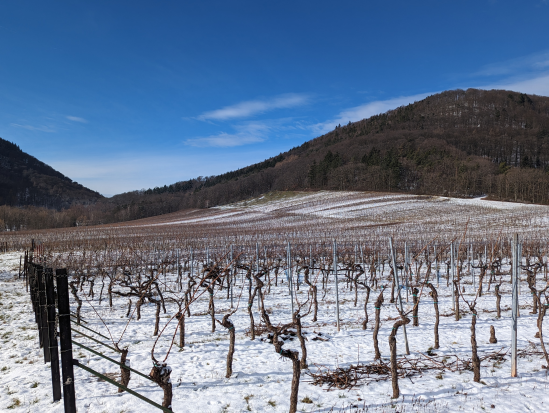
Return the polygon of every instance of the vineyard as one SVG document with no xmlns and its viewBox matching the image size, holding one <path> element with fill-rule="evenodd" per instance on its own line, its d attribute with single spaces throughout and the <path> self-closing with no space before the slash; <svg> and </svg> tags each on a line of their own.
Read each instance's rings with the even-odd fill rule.
<svg viewBox="0 0 549 413">
<path fill-rule="evenodd" d="M 543 393 L 547 392 L 549 356 L 543 329 L 548 303 L 549 207 L 487 201 L 378 193 L 324 192 L 316 193 L 272 193 L 251 201 L 205 210 L 189 210 L 125 224 L 70 229 L 2 234 L 0 241 L 6 251 L 0 255 L 2 339 L 0 409 L 64 412 L 63 400 L 52 403 L 52 376 L 41 347 L 30 298 L 37 281 L 33 267 L 47 274 L 66 269 L 70 301 L 75 398 L 78 411 L 99 412 L 159 411 L 134 393 L 175 412 L 314 411 L 402 412 L 407 411 L 514 411 L 545 408 Z"/>
</svg>

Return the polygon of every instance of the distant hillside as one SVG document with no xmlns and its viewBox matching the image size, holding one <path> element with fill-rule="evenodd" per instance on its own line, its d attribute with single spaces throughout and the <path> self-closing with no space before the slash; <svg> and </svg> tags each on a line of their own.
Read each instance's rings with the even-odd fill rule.
<svg viewBox="0 0 549 413">
<path fill-rule="evenodd" d="M 91 204 L 102 198 L 100 194 L 77 183 L 30 155 L 22 151 L 17 145 L 0 138 L 0 205 L 5 205 L 21 207 L 30 206 L 58 209 L 70 207 L 73 203 L 82 204 Z"/>
<path fill-rule="evenodd" d="M 85 225 L 133 220 L 174 212 L 186 208 L 205 208 L 240 201 L 274 190 L 348 190 L 381 191 L 466 197 L 487 195 L 492 199 L 520 202 L 549 204 L 549 98 L 506 91 L 469 89 L 448 91 L 367 119 L 337 127 L 333 131 L 259 163 L 220 175 L 188 180 L 143 191 L 130 192 L 99 200 L 94 206 L 71 208 L 70 217 L 61 219 L 47 212 L 49 225 Z M 50 182 L 37 172 L 22 172 L 32 157 L 18 155 L 18 177 L 29 184 L 11 186 L 10 202 L 15 204 L 34 199 L 45 205 L 54 205 L 54 199 L 86 199 L 65 191 L 64 186 L 47 185 L 58 197 L 43 198 L 27 196 L 26 188 L 41 188 L 36 182 Z M 16 228 L 31 227 L 30 220 L 14 213 L 14 218 L 5 224 Z M 57 176 L 64 185 L 77 185 L 39 162 Z M 8 143 L 16 153 L 23 154 L 16 146 Z M 12 162 L 10 156 L 1 160 Z M 91 191 L 84 194 L 93 198 Z M 80 191 L 88 191 L 78 185 Z"/>
<path fill-rule="evenodd" d="M 110 220 L 133 219 L 173 211 L 187 207 L 208 207 L 234 202 L 274 190 L 310 190 L 327 189 L 388 191 L 466 197 L 488 195 L 494 199 L 541 203 L 549 203 L 549 98 L 498 90 L 489 91 L 470 89 L 447 91 L 367 119 L 337 127 L 332 131 L 277 156 L 247 167 L 220 175 L 186 181 L 147 190 L 118 195 L 107 201 L 112 206 Z"/>
</svg>

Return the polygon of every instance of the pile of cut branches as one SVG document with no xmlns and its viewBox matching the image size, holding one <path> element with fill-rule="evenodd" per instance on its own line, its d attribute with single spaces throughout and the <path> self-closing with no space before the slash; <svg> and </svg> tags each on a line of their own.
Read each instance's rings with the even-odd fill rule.
<svg viewBox="0 0 549 413">
<path fill-rule="evenodd" d="M 372 363 L 352 365 L 345 367 L 339 367 L 334 370 L 317 366 L 317 373 L 311 371 L 307 373 L 312 379 L 310 382 L 314 385 L 321 386 L 326 385 L 328 391 L 335 389 L 344 390 L 348 390 L 354 387 L 373 382 L 384 381 L 390 379 L 391 375 L 390 364 L 386 363 L 382 360 L 378 360 Z M 471 359 L 463 359 L 455 355 L 438 356 L 434 354 L 430 355 L 420 353 L 414 357 L 405 356 L 401 357 L 397 360 L 399 375 L 402 378 L 409 378 L 423 373 L 430 370 L 455 372 L 462 370 L 468 370 L 472 369 Z M 486 360 L 497 361 L 502 361 L 509 350 L 502 348 L 500 350 L 487 354 L 480 358 L 481 362 Z"/>
</svg>

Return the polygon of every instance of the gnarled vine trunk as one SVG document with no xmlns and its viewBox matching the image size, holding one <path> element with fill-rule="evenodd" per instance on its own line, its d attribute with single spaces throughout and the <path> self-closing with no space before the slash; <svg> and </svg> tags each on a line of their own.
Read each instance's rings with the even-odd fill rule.
<svg viewBox="0 0 549 413">
<path fill-rule="evenodd" d="M 431 290 L 429 295 L 433 298 L 433 302 L 435 313 L 434 336 L 435 345 L 434 343 L 434 349 L 438 349 L 439 347 L 439 334 L 438 330 L 440 318 L 439 310 L 438 305 L 438 294 L 436 289 L 432 283 L 428 283 L 427 285 Z"/>
<path fill-rule="evenodd" d="M 381 354 L 379 350 L 378 337 L 380 326 L 380 315 L 381 307 L 383 303 L 384 299 L 383 294 L 384 289 L 382 285 L 381 291 L 375 303 L 375 325 L 373 335 L 373 339 L 374 345 L 375 355 L 374 359 L 376 360 L 381 359 Z"/>
<path fill-rule="evenodd" d="M 399 327 L 407 324 L 411 321 L 407 317 L 403 317 L 394 324 L 393 328 L 389 337 L 390 354 L 391 366 L 391 371 L 392 385 L 393 393 L 392 398 L 397 398 L 400 396 L 400 392 L 398 382 L 397 354 L 397 346 L 396 335 Z"/>
<path fill-rule="evenodd" d="M 367 329 L 367 325 L 369 320 L 367 308 L 367 305 L 368 303 L 371 290 L 369 286 L 367 286 L 364 282 L 363 286 L 365 287 L 366 291 L 366 296 L 364 305 L 364 309 L 365 317 L 362 324 L 362 329 L 365 330 Z"/>
<path fill-rule="evenodd" d="M 419 296 L 418 298 L 419 293 L 419 289 L 415 286 L 412 291 L 413 293 L 413 305 L 414 303 L 413 310 L 413 326 L 415 327 L 419 326 L 418 312 L 419 306 Z"/>
<path fill-rule="evenodd" d="M 165 363 L 155 363 L 149 375 L 154 382 L 161 387 L 164 393 L 163 401 L 162 402 L 162 406 L 171 410 L 173 393 L 172 392 L 172 385 L 170 377 L 172 371 L 170 367 Z"/>
<path fill-rule="evenodd" d="M 121 379 L 120 383 L 127 388 L 131 377 L 131 370 L 127 369 L 122 366 L 120 366 L 121 372 Z M 124 365 L 125 366 L 130 367 L 130 361 L 131 360 L 127 359 L 128 349 L 126 348 L 120 350 L 121 356 L 120 363 Z M 122 388 L 119 388 L 118 391 L 120 393 L 124 391 Z"/>
<path fill-rule="evenodd" d="M 478 358 L 478 353 L 476 337 L 476 320 L 477 316 L 476 311 L 472 308 L 473 315 L 471 325 L 471 336 L 472 358 L 472 366 L 474 374 L 474 382 L 480 382 L 480 366 L 481 364 L 479 356 Z"/>
</svg>

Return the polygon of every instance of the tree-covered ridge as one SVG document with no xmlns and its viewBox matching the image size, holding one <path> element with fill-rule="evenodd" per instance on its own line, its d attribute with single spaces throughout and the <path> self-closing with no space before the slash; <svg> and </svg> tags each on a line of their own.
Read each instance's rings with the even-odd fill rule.
<svg viewBox="0 0 549 413">
<path fill-rule="evenodd" d="M 549 98 L 506 91 L 469 89 L 447 91 L 369 118 L 342 126 L 277 156 L 256 164 L 220 175 L 194 179 L 143 191 L 134 191 L 103 200 L 72 215 L 80 217 L 75 222 L 87 224 L 116 222 L 142 218 L 173 212 L 186 208 L 204 208 L 240 201 L 274 190 L 347 190 L 386 191 L 464 197 L 486 195 L 493 199 L 549 204 Z"/>
<path fill-rule="evenodd" d="M 109 210 L 109 222 L 143 217 L 176 211 L 183 208 L 202 208 L 234 202 L 259 195 L 272 190 L 305 190 L 331 189 L 387 191 L 458 196 L 488 195 L 495 199 L 543 203 L 549 203 L 549 98 L 506 91 L 489 91 L 470 89 L 449 91 L 428 97 L 423 100 L 360 121 L 337 127 L 332 131 L 266 161 L 222 175 L 199 178 L 145 191 L 119 195 L 108 201 L 113 208 Z"/>
<path fill-rule="evenodd" d="M 98 193 L 88 189 L 70 179 L 34 157 L 24 152 L 15 144 L 0 138 L 0 205 L 45 207 L 57 209 L 70 207 L 74 203 L 81 203 L 90 204 L 103 197 Z"/>
</svg>

